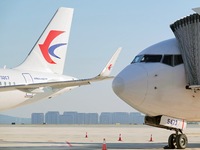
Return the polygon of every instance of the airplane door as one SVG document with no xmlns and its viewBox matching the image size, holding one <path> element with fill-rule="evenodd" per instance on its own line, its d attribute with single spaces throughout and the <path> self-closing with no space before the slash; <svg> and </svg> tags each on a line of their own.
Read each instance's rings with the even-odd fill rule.
<svg viewBox="0 0 200 150">
<path fill-rule="evenodd" d="M 22 73 L 22 77 L 23 76 L 26 83 L 29 84 L 34 82 L 32 76 L 28 73 Z M 34 96 L 33 93 L 29 92 L 30 93 L 26 93 L 25 97 L 28 98 L 32 98 Z"/>
<path fill-rule="evenodd" d="M 33 83 L 33 79 L 31 75 L 28 73 L 22 73 L 22 74 L 24 78 L 26 83 L 28 84 Z"/>
</svg>

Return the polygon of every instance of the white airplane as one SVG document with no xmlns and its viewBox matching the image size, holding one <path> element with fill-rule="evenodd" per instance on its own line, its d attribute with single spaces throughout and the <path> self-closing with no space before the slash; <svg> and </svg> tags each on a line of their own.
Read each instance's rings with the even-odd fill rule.
<svg viewBox="0 0 200 150">
<path fill-rule="evenodd" d="M 156 127 L 163 128 L 175 131 L 175 134 L 170 134 L 168 141 L 168 148 L 172 149 L 176 148 L 181 149 L 187 148 L 188 140 L 185 134 L 183 134 L 183 131 L 186 127 L 188 121 L 196 122 L 200 120 L 200 85 L 188 85 L 186 78 L 185 63 L 183 63 L 182 54 L 180 51 L 180 45 L 177 39 L 173 38 L 156 44 L 149 47 L 145 49 L 137 55 L 131 63 L 131 64 L 124 68 L 114 79 L 112 84 L 113 90 L 118 97 L 137 110 L 145 114 L 146 114 L 145 120 L 145 124 Z M 186 26 L 199 21 L 200 16 L 197 14 L 196 16 L 184 18 L 174 25 L 176 30 L 180 29 L 181 31 Z M 186 49 L 190 50 L 189 47 L 193 47 L 194 44 L 199 43 L 198 38 L 196 43 L 191 41 L 191 43 Z M 200 14 L 200 9 L 198 8 L 193 10 Z M 183 33 L 183 30 L 178 33 Z M 188 39 L 193 38 L 188 36 Z M 183 41 L 182 45 L 183 44 L 187 41 Z M 189 31 L 189 28 L 185 29 Z M 186 34 L 183 36 L 187 36 Z"/>
<path fill-rule="evenodd" d="M 121 50 L 121 48 L 118 49 L 103 70 L 98 76 L 92 78 L 84 79 L 78 79 L 74 77 L 68 76 L 63 75 L 63 72 L 66 55 L 67 48 L 71 25 L 73 13 L 73 8 L 65 8 L 61 7 L 58 10 L 29 54 L 26 59 L 22 64 L 15 68 L 11 69 L 4 68 L 0 70 L 0 111 L 5 110 L 32 103 L 45 98 L 51 98 L 58 95 L 62 93 L 83 85 L 87 85 L 92 82 L 101 81 L 101 80 L 113 78 L 109 75 L 112 69 Z"/>
</svg>

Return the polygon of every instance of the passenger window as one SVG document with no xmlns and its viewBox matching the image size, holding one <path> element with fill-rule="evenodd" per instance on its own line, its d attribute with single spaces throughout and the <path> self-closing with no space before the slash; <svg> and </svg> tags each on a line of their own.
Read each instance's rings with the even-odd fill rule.
<svg viewBox="0 0 200 150">
<path fill-rule="evenodd" d="M 164 55 L 164 57 L 162 63 L 172 66 L 173 66 L 173 55 Z"/>
<path fill-rule="evenodd" d="M 178 65 L 183 63 L 182 56 L 180 55 L 174 55 L 174 66 Z"/>
</svg>

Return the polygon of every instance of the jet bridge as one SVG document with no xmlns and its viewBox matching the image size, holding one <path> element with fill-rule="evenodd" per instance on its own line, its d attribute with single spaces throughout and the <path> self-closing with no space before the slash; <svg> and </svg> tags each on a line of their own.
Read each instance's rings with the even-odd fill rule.
<svg viewBox="0 0 200 150">
<path fill-rule="evenodd" d="M 200 87 L 200 15 L 196 13 L 196 14 L 191 15 L 183 18 L 177 21 L 170 25 L 170 27 L 175 35 L 176 38 L 179 44 L 179 46 L 182 56 L 185 67 L 186 78 L 188 86 L 197 85 L 199 85 Z"/>
</svg>

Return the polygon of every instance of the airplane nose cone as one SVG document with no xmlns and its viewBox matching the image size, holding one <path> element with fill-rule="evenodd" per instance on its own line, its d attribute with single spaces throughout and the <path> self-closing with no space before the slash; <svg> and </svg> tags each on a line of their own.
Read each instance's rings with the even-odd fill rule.
<svg viewBox="0 0 200 150">
<path fill-rule="evenodd" d="M 120 95 L 121 94 L 122 94 L 125 88 L 125 84 L 123 78 L 118 75 L 118 76 L 115 77 L 112 83 L 112 86 L 113 90 L 115 93 Z"/>
<path fill-rule="evenodd" d="M 144 101 L 147 89 L 147 71 L 143 67 L 138 64 L 132 64 L 128 66 L 117 75 L 114 79 L 112 85 L 113 90 L 118 97 L 119 97 L 127 103 L 132 106 L 139 106 Z"/>
</svg>

